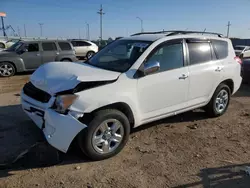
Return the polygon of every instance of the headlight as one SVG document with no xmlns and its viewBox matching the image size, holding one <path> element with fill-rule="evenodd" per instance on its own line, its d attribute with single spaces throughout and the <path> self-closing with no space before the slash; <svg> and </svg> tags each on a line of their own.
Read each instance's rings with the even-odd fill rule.
<svg viewBox="0 0 250 188">
<path fill-rule="evenodd" d="M 65 113 L 67 110 L 73 103 L 78 97 L 78 95 L 70 94 L 68 95 L 61 95 L 56 97 L 55 104 L 55 111 L 59 112 L 60 113 Z"/>
</svg>

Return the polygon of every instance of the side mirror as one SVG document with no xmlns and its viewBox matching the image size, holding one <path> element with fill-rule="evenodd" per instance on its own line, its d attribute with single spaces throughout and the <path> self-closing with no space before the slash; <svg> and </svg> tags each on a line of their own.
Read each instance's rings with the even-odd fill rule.
<svg viewBox="0 0 250 188">
<path fill-rule="evenodd" d="M 148 75 L 158 71 L 159 69 L 160 71 L 160 63 L 157 61 L 150 61 L 152 62 L 148 62 L 144 64 L 144 75 Z"/>
</svg>

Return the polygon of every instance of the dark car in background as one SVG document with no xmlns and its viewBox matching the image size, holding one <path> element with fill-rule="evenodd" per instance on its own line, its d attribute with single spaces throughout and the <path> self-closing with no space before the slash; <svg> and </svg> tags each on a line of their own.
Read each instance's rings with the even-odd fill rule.
<svg viewBox="0 0 250 188">
<path fill-rule="evenodd" d="M 9 48 L 5 50 L 0 52 L 0 76 L 5 77 L 13 76 L 16 72 L 20 72 L 31 71 L 37 69 L 41 65 L 48 62 L 59 61 L 77 61 L 74 50 L 72 45 L 69 41 L 61 40 L 34 40 L 32 41 L 20 41 L 16 43 Z"/>
<path fill-rule="evenodd" d="M 244 83 L 248 83 L 249 85 L 250 81 L 250 58 L 246 59 L 243 59 L 242 64 L 242 69 L 243 81 Z"/>
</svg>

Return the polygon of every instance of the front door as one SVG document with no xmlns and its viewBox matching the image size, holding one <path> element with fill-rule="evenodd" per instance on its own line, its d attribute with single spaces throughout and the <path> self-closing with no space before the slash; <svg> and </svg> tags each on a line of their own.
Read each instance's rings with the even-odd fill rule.
<svg viewBox="0 0 250 188">
<path fill-rule="evenodd" d="M 55 43 L 53 42 L 42 42 L 42 53 L 41 51 L 42 57 L 42 63 L 52 62 L 55 61 L 57 55 L 58 57 L 59 53 L 59 52 Z"/>
<path fill-rule="evenodd" d="M 150 119 L 154 118 L 182 109 L 186 107 L 187 96 L 189 81 L 188 74 L 188 70 L 185 66 L 184 59 L 184 50 L 182 40 L 175 40 L 159 45 L 147 59 L 145 63 L 158 61 L 160 64 L 160 69 L 158 72 L 138 78 L 138 95 L 139 105 L 143 115 L 142 121 L 146 121 Z"/>
<path fill-rule="evenodd" d="M 28 51 L 23 52 L 20 56 L 23 60 L 25 65 L 25 68 L 28 70 L 33 70 L 39 67 L 41 64 L 42 63 L 41 54 L 39 50 L 39 44 L 35 42 L 33 43 L 28 43 L 23 47 Z"/>
<path fill-rule="evenodd" d="M 188 68 L 189 72 L 189 82 L 190 80 L 188 99 L 188 105 L 191 106 L 198 105 L 204 103 L 206 103 L 213 92 L 218 85 L 221 79 L 222 75 L 223 67 L 222 60 L 217 60 L 213 51 L 212 46 L 209 41 L 196 39 L 187 39 L 188 52 L 189 56 L 189 64 Z"/>
</svg>

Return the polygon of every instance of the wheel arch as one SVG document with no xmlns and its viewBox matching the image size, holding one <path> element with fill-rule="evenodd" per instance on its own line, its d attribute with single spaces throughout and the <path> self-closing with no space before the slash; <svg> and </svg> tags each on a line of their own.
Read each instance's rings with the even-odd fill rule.
<svg viewBox="0 0 250 188">
<path fill-rule="evenodd" d="M 232 79 L 227 79 L 223 81 L 222 81 L 217 87 L 221 84 L 226 84 L 230 89 L 231 95 L 234 91 L 234 83 Z"/>
<path fill-rule="evenodd" d="M 98 111 L 106 109 L 116 109 L 122 112 L 128 119 L 131 126 L 131 128 L 133 128 L 135 123 L 135 120 L 133 112 L 131 108 L 127 103 L 123 102 L 114 102 L 116 103 L 109 104 L 98 108 L 89 113 L 86 114 L 86 117 L 84 113 L 85 118 L 84 116 L 85 121 L 89 121 L 87 120 L 91 119 L 92 115 L 93 114 Z"/>
</svg>

